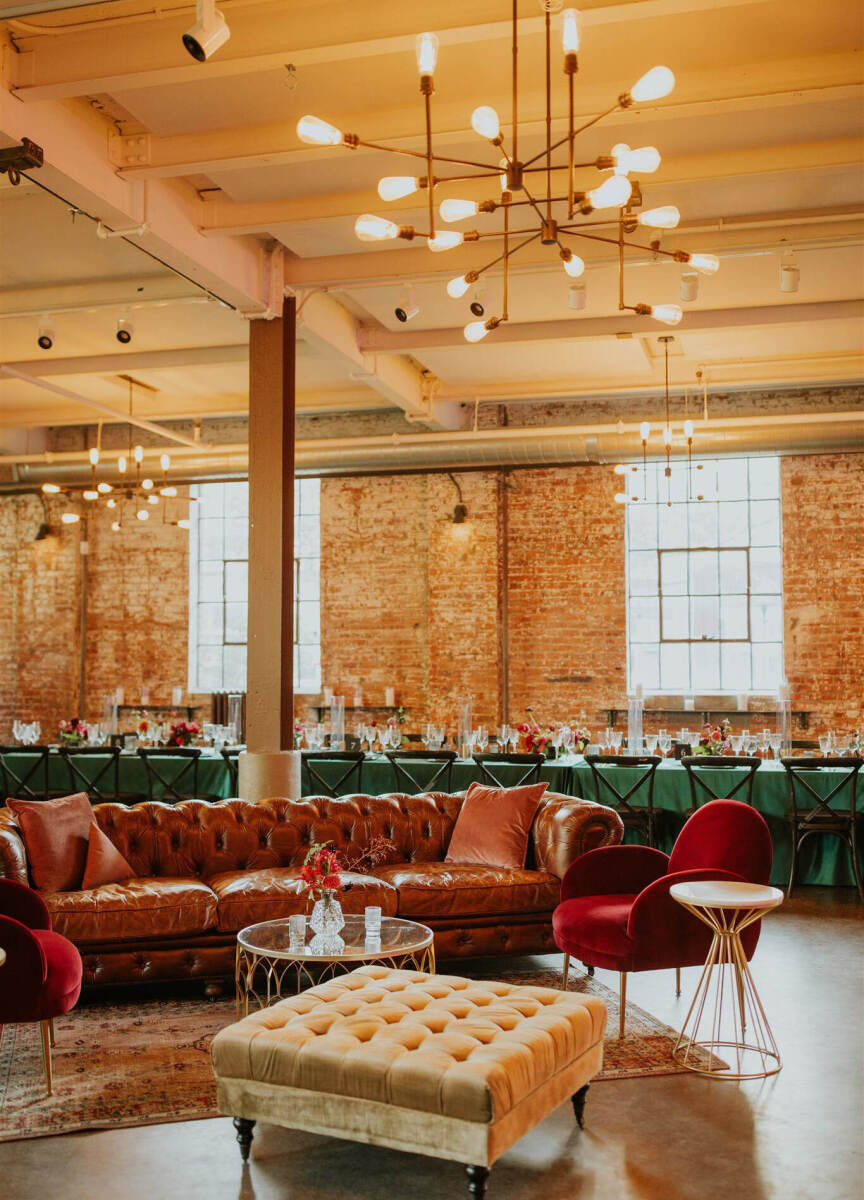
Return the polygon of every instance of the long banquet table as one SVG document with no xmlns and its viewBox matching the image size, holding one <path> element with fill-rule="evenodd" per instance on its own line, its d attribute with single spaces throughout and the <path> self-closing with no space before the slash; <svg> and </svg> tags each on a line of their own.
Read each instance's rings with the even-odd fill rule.
<svg viewBox="0 0 864 1200">
<path fill-rule="evenodd" d="M 787 885 L 791 858 L 791 833 L 787 818 L 790 808 L 786 775 L 781 763 L 765 759 L 755 775 L 753 792 L 754 806 L 763 814 L 771 831 L 774 848 L 773 884 Z M 656 773 L 654 803 L 658 813 L 657 830 L 660 847 L 669 852 L 692 801 L 685 769 L 679 762 L 669 759 L 662 761 Z M 800 883 L 838 886 L 855 886 L 846 847 L 835 837 L 809 837 L 800 851 Z M 549 783 L 549 790 L 596 800 L 591 770 L 580 755 L 565 759 L 550 761 L 541 767 L 541 778 Z M 229 775 L 222 757 L 213 750 L 204 749 L 199 762 L 199 792 L 204 796 L 228 797 L 231 792 Z M 362 772 L 362 791 L 376 796 L 396 789 L 393 769 L 384 755 L 367 755 Z M 120 790 L 126 794 L 146 796 L 147 786 L 144 765 L 136 753 L 123 752 L 120 761 Z M 457 760 L 452 769 L 452 790 L 463 790 L 481 775 L 473 760 Z M 49 760 L 49 788 L 60 792 L 69 785 L 68 772 L 59 754 L 51 753 Z M 812 775 L 809 780 L 819 793 L 825 795 L 837 780 L 832 771 Z M 705 781 L 719 794 L 730 783 L 728 770 L 705 773 Z M 637 780 L 637 771 L 616 767 L 619 792 Z M 510 768 L 515 774 L 508 779 L 507 768 L 497 768 L 503 783 L 515 782 L 521 772 L 519 767 Z M 600 795 L 601 804 L 609 797 Z M 315 794 L 312 788 L 303 794 Z"/>
</svg>

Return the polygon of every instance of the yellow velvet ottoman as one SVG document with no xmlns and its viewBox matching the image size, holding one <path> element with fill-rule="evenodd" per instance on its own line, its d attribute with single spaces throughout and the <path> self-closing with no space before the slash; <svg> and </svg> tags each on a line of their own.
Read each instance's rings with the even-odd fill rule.
<svg viewBox="0 0 864 1200">
<path fill-rule="evenodd" d="M 218 1083 L 218 1110 L 233 1117 L 243 1159 L 248 1157 L 256 1120 L 469 1164 L 469 1193 L 482 1198 L 491 1165 L 521 1137 L 570 1096 L 580 1126 L 588 1083 L 601 1070 L 606 1011 L 602 1000 L 556 990 L 367 965 L 250 1015 L 220 1032 L 212 1042 L 212 1064 Z"/>
</svg>

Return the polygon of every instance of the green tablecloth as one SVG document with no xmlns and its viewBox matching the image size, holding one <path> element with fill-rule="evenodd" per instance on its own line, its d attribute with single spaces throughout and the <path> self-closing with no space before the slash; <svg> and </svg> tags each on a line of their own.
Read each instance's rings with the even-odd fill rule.
<svg viewBox="0 0 864 1200">
<path fill-rule="evenodd" d="M 202 796 L 228 797 L 231 793 L 229 774 L 221 755 L 212 750 L 204 749 L 198 763 L 198 789 Z M 119 778 L 119 791 L 126 796 L 146 799 L 148 794 L 146 769 L 143 760 L 134 752 L 122 752 L 120 757 Z M 59 753 L 52 750 L 48 762 L 48 788 L 53 793 L 83 790 L 83 784 L 71 776 L 67 764 Z M 96 756 L 90 760 L 83 755 L 76 758 L 76 766 L 89 778 L 95 778 L 106 759 Z M 9 763 L 19 777 L 23 777 L 35 758 L 16 755 Z M 181 761 L 161 760 L 159 768 L 165 778 L 172 779 L 173 772 L 181 768 Z M 35 780 L 35 786 L 41 786 L 41 780 Z M 102 786 L 111 786 L 105 781 Z"/>
</svg>

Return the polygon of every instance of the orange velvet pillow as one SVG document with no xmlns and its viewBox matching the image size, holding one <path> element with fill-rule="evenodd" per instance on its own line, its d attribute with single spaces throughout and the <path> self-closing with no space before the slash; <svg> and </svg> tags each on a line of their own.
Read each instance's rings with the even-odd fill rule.
<svg viewBox="0 0 864 1200">
<path fill-rule="evenodd" d="M 91 827 L 86 861 L 81 888 L 87 890 L 101 885 L 125 881 L 136 874 L 129 863 L 104 832 L 95 824 Z"/>
<path fill-rule="evenodd" d="M 7 799 L 7 807 L 14 815 L 26 848 L 31 880 L 36 888 L 47 891 L 70 891 L 80 888 L 86 859 L 91 825 L 95 824 L 91 804 L 85 792 L 46 801 L 28 801 L 17 799 Z"/>
<path fill-rule="evenodd" d="M 548 786 L 547 782 L 511 788 L 496 788 L 474 782 L 470 786 L 455 825 L 445 859 L 446 862 L 480 864 L 504 868 L 521 869 L 525 864 L 530 830 L 541 800 Z"/>
</svg>

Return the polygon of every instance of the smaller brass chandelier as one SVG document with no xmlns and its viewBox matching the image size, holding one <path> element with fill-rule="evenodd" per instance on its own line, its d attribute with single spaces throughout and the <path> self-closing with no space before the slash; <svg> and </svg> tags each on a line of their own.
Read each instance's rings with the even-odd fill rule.
<svg viewBox="0 0 864 1200">
<path fill-rule="evenodd" d="M 639 227 L 665 231 L 677 227 L 681 215 L 673 204 L 643 211 L 640 183 L 630 175 L 654 173 L 660 165 L 660 153 L 652 146 L 633 149 L 623 143 L 613 146 L 610 153 L 585 162 L 576 162 L 576 138 L 614 112 L 669 95 L 675 84 L 673 73 L 664 65 L 650 69 L 608 109 L 576 127 L 574 89 L 581 40 L 580 15 L 574 8 L 561 12 L 563 71 L 568 87 L 568 133 L 553 142 L 551 19 L 556 0 L 540 2 L 545 22 L 545 148 L 525 161 L 520 160 L 518 148 L 518 31 L 517 0 L 512 1 L 512 99 L 510 148 L 506 146 L 498 113 L 486 104 L 473 110 L 471 126 L 502 157 L 496 162 L 449 157 L 433 152 L 432 102 L 439 41 L 434 33 L 421 33 L 416 40 L 417 62 L 425 112 L 426 151 L 400 149 L 363 140 L 314 116 L 301 116 L 296 130 L 303 143 L 319 146 L 363 147 L 423 160 L 426 174 L 382 177 L 377 192 L 384 201 L 397 201 L 425 190 L 428 202 L 428 230 L 422 231 L 371 213 L 362 214 L 355 222 L 355 233 L 362 242 L 425 237 L 429 250 L 438 253 L 487 238 L 503 239 L 503 251 L 483 265 L 448 281 L 448 296 L 458 300 L 492 268 L 503 267 L 501 315 L 468 323 L 463 331 L 467 342 L 478 342 L 508 319 L 510 258 L 535 241 L 557 249 L 565 272 L 574 280 L 585 272 L 585 263 L 568 242 L 575 237 L 616 247 L 618 264 L 618 310 L 651 317 L 669 326 L 680 322 L 683 310 L 676 304 L 627 303 L 624 280 L 625 250 L 634 249 L 664 257 L 708 275 L 717 271 L 720 261 L 712 254 L 662 249 L 657 239 L 646 245 L 630 240 Z M 439 217 L 447 225 L 481 214 L 502 213 L 503 229 L 492 232 L 436 228 L 435 190 L 440 184 L 498 178 L 501 194 L 481 201 L 447 198 L 439 205 Z M 576 169 L 593 167 L 607 175 L 593 188 L 582 192 L 575 188 Z M 528 211 L 528 227 L 514 228 L 510 214 L 523 207 Z M 455 167 L 471 168 L 470 173 L 441 175 Z M 596 212 L 615 209 L 615 216 L 593 218 Z M 558 176 L 566 171 L 566 187 L 559 191 Z M 565 155 L 565 161 L 554 161 L 558 151 Z M 540 187 L 535 197 L 535 176 Z"/>
</svg>

